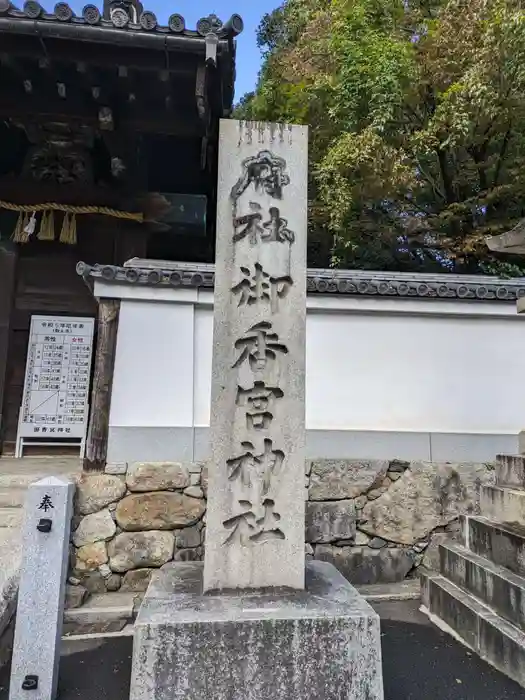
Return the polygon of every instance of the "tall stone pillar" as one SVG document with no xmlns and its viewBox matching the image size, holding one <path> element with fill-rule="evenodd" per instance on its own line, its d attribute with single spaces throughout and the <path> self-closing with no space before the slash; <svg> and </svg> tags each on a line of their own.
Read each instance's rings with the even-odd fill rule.
<svg viewBox="0 0 525 700">
<path fill-rule="evenodd" d="M 171 563 L 152 579 L 136 620 L 130 700 L 383 700 L 379 617 L 331 564 L 318 561 L 305 563 L 304 412 L 306 280 L 307 131 L 305 127 L 222 121 L 220 139 L 219 186 L 212 391 L 212 454 L 209 463 L 208 506 L 204 571 L 201 562 Z"/>
<path fill-rule="evenodd" d="M 304 424 L 307 201 L 307 127 L 225 121 L 221 123 L 214 308 L 214 329 L 211 408 L 211 447 L 204 584 L 205 590 L 288 586 L 297 589 L 304 588 Z"/>
</svg>

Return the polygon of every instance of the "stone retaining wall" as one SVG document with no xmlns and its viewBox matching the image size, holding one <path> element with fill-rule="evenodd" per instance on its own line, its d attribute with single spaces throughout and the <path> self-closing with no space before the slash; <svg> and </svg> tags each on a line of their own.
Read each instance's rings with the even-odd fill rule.
<svg viewBox="0 0 525 700">
<path fill-rule="evenodd" d="M 494 482 L 494 466 L 490 464 L 466 463 L 460 464 L 374 460 L 323 460 L 306 461 L 307 504 L 305 544 L 307 556 L 332 562 L 352 582 L 358 584 L 396 582 L 415 575 L 418 565 L 436 569 L 437 545 L 444 539 L 459 534 L 459 515 L 479 512 L 479 484 Z M 204 552 L 207 482 L 207 469 L 201 464 L 170 463 L 135 463 L 128 465 L 108 465 L 104 474 L 84 474 L 78 482 L 71 548 L 71 567 L 68 590 L 68 606 L 73 607 L 81 604 L 89 592 L 145 590 L 152 572 L 170 561 L 201 560 Z"/>
</svg>

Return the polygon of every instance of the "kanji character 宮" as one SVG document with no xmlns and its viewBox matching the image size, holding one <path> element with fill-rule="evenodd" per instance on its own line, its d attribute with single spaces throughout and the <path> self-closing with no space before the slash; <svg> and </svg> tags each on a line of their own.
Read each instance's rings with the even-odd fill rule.
<svg viewBox="0 0 525 700">
<path fill-rule="evenodd" d="M 238 386 L 236 404 L 241 406 L 247 403 L 248 407 L 246 413 L 247 429 L 263 430 L 268 428 L 273 418 L 273 414 L 269 410 L 274 400 L 283 397 L 283 391 L 277 387 L 266 387 L 265 383 L 261 381 L 256 381 L 253 387 L 246 389 Z"/>
</svg>

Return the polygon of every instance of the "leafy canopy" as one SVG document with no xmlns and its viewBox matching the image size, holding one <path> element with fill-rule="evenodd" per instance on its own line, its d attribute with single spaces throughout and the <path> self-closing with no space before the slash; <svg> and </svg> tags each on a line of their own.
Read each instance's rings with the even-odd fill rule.
<svg viewBox="0 0 525 700">
<path fill-rule="evenodd" d="M 257 39 L 265 57 L 256 91 L 243 99 L 236 110 L 239 118 L 310 124 L 310 253 L 314 263 L 366 268 L 408 270 L 448 270 L 520 275 L 519 259 L 490 254 L 483 239 L 507 230 L 524 215 L 525 169 L 522 165 L 525 146 L 525 10 L 518 0 L 288 0 L 261 21 Z"/>
</svg>

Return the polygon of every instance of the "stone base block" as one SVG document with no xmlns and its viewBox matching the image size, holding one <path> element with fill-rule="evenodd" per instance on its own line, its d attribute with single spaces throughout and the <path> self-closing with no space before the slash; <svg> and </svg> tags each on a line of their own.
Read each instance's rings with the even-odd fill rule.
<svg viewBox="0 0 525 700">
<path fill-rule="evenodd" d="M 331 564 L 317 561 L 306 564 L 306 591 L 279 590 L 255 592 L 202 593 L 202 562 L 176 563 L 153 576 L 136 621 L 130 699 L 139 700 L 383 700 L 379 617 L 368 604 Z"/>
</svg>

